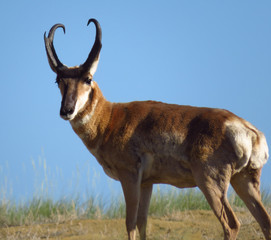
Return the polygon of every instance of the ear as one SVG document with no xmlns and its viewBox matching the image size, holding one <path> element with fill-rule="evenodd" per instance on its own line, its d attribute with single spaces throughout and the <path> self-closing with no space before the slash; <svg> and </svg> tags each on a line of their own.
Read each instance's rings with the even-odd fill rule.
<svg viewBox="0 0 271 240">
<path fill-rule="evenodd" d="M 99 54 L 92 64 L 90 68 L 89 73 L 92 75 L 90 76 L 94 76 L 94 75 L 96 71 L 98 66 L 99 60 L 100 55 Z"/>
</svg>

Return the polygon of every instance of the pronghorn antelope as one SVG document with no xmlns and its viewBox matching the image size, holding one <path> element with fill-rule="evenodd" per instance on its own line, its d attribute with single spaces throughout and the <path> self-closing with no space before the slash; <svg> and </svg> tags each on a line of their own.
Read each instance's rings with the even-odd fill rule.
<svg viewBox="0 0 271 240">
<path fill-rule="evenodd" d="M 153 184 L 160 183 L 170 184 L 179 188 L 198 187 L 204 194 L 224 230 L 224 239 L 236 239 L 240 224 L 229 204 L 227 197 L 227 191 L 230 183 L 258 222 L 266 239 L 271 239 L 271 219 L 261 202 L 260 189 L 260 180 L 261 170 L 268 158 L 268 147 L 264 135 L 252 125 L 243 119 L 226 110 L 168 104 L 154 101 L 139 101 L 127 103 L 112 103 L 106 100 L 93 77 L 98 64 L 101 47 L 101 28 L 97 20 L 91 18 L 88 23 L 94 23 L 96 30 L 96 36 L 94 44 L 86 61 L 81 66 L 69 67 L 62 64 L 58 58 L 53 43 L 55 30 L 62 27 L 65 33 L 65 25 L 57 24 L 52 27 L 47 37 L 45 32 L 44 37 L 48 60 L 51 68 L 57 75 L 56 81 L 62 94 L 60 114 L 63 119 L 69 120 L 73 129 L 101 165 L 108 176 L 120 181 L 123 190 L 126 203 L 126 224 L 128 239 L 136 240 L 136 227 L 138 228 L 141 240 L 146 239 L 146 232 L 147 216 Z"/>
</svg>

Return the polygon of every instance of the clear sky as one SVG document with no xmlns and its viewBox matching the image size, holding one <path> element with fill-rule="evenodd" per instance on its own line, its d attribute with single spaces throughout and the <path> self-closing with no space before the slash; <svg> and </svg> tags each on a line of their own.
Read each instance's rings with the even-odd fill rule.
<svg viewBox="0 0 271 240">
<path fill-rule="evenodd" d="M 0 197 L 11 197 L 21 200 L 47 188 L 56 195 L 71 195 L 78 191 L 90 194 L 119 191 L 119 184 L 105 175 L 102 169 L 73 131 L 69 123 L 59 117 L 61 97 L 55 82 L 55 75 L 51 70 L 47 61 L 43 39 L 44 32 L 49 31 L 54 23 L 63 23 L 66 27 L 66 35 L 59 29 L 55 35 L 55 47 L 60 60 L 68 66 L 79 65 L 85 61 L 93 43 L 95 33 L 93 25 L 86 27 L 89 18 L 97 18 L 101 25 L 103 34 L 103 46 L 99 65 L 95 78 L 107 99 L 114 102 L 126 102 L 134 100 L 157 100 L 170 103 L 221 108 L 227 109 L 249 121 L 266 134 L 267 142 L 271 144 L 271 130 L 270 126 L 271 112 L 271 1 L 240 0 L 218 1 L 203 0 L 187 1 L 180 0 L 148 1 L 90 1 L 51 0 L 47 1 L 28 0 L 20 1 L 10 0 L 1 2 L 0 11 L 1 38 L 0 43 L 1 108 L 0 129 Z M 263 167 L 262 182 L 264 186 L 271 187 L 271 161 Z"/>
</svg>

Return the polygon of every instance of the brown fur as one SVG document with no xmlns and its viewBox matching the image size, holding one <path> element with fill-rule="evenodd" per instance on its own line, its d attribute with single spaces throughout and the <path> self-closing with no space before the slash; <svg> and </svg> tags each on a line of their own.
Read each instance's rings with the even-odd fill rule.
<svg viewBox="0 0 271 240">
<path fill-rule="evenodd" d="M 47 55 L 52 70 L 58 74 L 57 80 L 62 96 L 60 115 L 64 120 L 69 120 L 74 130 L 89 150 L 93 154 L 109 176 L 120 181 L 123 190 L 126 203 L 126 226 L 129 240 L 136 240 L 136 227 L 138 228 L 141 240 L 146 239 L 146 232 L 147 216 L 153 185 L 157 183 L 165 183 L 181 188 L 198 186 L 203 193 L 223 228 L 225 240 L 236 240 L 240 225 L 227 200 L 227 192 L 230 182 L 259 224 L 267 240 L 271 240 L 271 219 L 261 202 L 260 187 L 260 178 L 261 170 L 268 158 L 268 149 L 265 137 L 262 133 L 249 123 L 226 110 L 174 105 L 151 101 L 123 103 L 111 103 L 104 98 L 98 86 L 92 79 L 97 67 L 101 46 L 101 28 L 97 20 L 91 18 L 87 23 L 94 22 L 96 29 L 96 38 L 91 51 L 85 63 L 78 67 L 68 68 L 59 61 L 53 46 L 54 31 L 58 28 L 64 28 L 63 24 L 57 24 L 52 27 L 47 38 L 45 33 L 44 37 Z"/>
<path fill-rule="evenodd" d="M 197 186 L 201 189 L 222 225 L 225 239 L 236 239 L 240 225 L 227 200 L 227 191 L 230 181 L 237 192 L 244 201 L 263 229 L 266 239 L 271 239 L 271 221 L 260 200 L 259 185 L 260 169 L 254 169 L 236 154 L 233 140 L 227 136 L 226 132 L 230 129 L 225 123 L 237 122 L 250 133 L 252 148 L 256 151 L 257 142 L 265 140 L 262 134 L 244 120 L 226 110 L 176 105 L 150 101 L 125 103 L 109 103 L 103 96 L 97 84 L 93 81 L 90 98 L 83 110 L 77 114 L 71 122 L 73 129 L 80 137 L 88 149 L 96 158 L 109 176 L 120 181 L 123 189 L 127 208 L 126 224 L 129 238 L 135 240 L 135 227 L 138 226 L 141 240 L 146 238 L 146 230 L 147 212 L 153 184 L 158 183 L 165 183 L 180 187 L 193 187 Z M 88 121 L 83 123 L 82 119 L 93 111 L 95 101 L 96 106 L 92 116 Z M 255 208 L 252 202 L 257 202 L 257 208 Z"/>
</svg>

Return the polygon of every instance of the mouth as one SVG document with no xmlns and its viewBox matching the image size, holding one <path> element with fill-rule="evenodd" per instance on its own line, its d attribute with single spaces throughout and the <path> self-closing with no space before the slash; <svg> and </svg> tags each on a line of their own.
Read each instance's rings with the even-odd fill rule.
<svg viewBox="0 0 271 240">
<path fill-rule="evenodd" d="M 71 121 L 74 117 L 74 114 L 67 114 L 63 115 L 65 114 L 60 114 L 60 116 L 62 119 Z"/>
<path fill-rule="evenodd" d="M 76 113 L 75 109 L 71 107 L 67 107 L 63 106 L 65 107 L 62 106 L 60 110 L 60 117 L 65 120 L 69 120 L 69 121 L 73 119 L 75 117 Z"/>
</svg>

